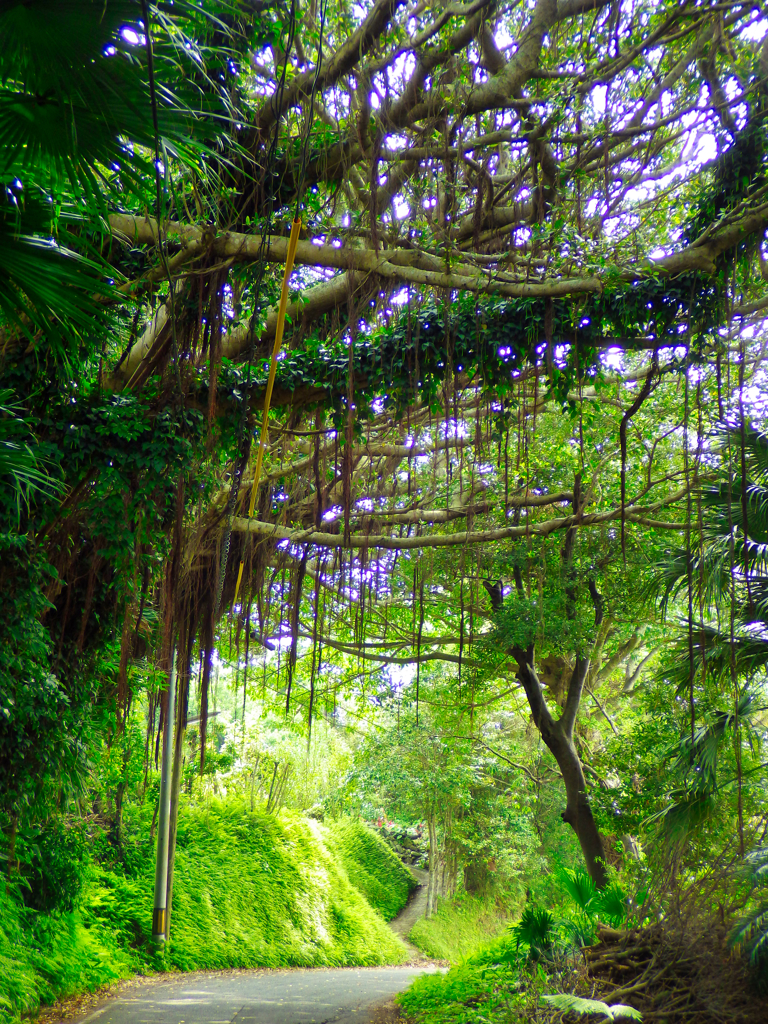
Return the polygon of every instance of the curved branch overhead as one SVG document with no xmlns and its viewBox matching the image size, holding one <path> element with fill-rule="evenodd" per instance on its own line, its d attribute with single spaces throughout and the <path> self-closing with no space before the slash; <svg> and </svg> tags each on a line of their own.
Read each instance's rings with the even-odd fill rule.
<svg viewBox="0 0 768 1024">
<path fill-rule="evenodd" d="M 226 67 L 206 68 L 203 47 L 195 84 L 218 103 L 226 84 L 226 130 L 189 157 L 165 139 L 164 204 L 141 202 L 112 166 L 114 189 L 91 235 L 75 223 L 61 237 L 87 241 L 111 266 L 111 280 L 94 289 L 103 312 L 122 325 L 100 363 L 99 384 L 110 401 L 143 403 L 153 424 L 174 407 L 206 414 L 209 450 L 217 460 L 210 500 L 182 525 L 185 585 L 202 594 L 215 570 L 224 608 L 234 593 L 226 566 L 245 559 L 249 601 L 260 595 L 267 566 L 302 564 L 302 553 L 337 558 L 336 569 L 312 569 L 321 587 L 343 586 L 345 558 L 363 579 L 369 557 L 381 572 L 399 552 L 415 561 L 449 552 L 483 563 L 502 551 L 582 532 L 610 540 L 616 523 L 669 535 L 680 528 L 679 508 L 704 467 L 684 477 L 670 466 L 682 423 L 668 412 L 661 436 L 646 444 L 642 410 L 632 417 L 622 446 L 608 439 L 658 365 L 658 386 L 648 401 L 663 410 L 693 361 L 701 368 L 719 415 L 737 373 L 759 373 L 766 304 L 762 242 L 768 223 L 765 110 L 768 43 L 758 41 L 752 4 L 643 0 L 630 7 L 594 0 L 424 2 L 327 0 L 322 12 L 313 4 L 291 24 L 277 5 L 252 5 L 241 14 Z M 302 217 L 262 479 L 254 481 L 247 457 L 263 406 L 267 363 L 278 325 L 277 298 L 291 220 Z M 746 326 L 752 333 L 742 371 L 728 370 Z M 560 447 L 540 449 L 541 431 Z M 255 515 L 244 515 L 252 491 Z"/>
<path fill-rule="evenodd" d="M 463 781 L 450 770 L 424 804 L 397 807 L 427 820 L 431 846 L 482 818 L 484 839 L 470 850 L 486 874 L 521 890 L 520 854 L 540 871 L 557 816 L 572 829 L 596 889 L 612 884 L 604 838 L 637 833 L 656 883 L 641 909 L 678 944 L 669 902 L 721 931 L 751 896 L 730 869 L 733 842 L 766 835 L 758 691 L 768 663 L 765 562 L 768 487 L 768 14 L 751 0 L 102 0 L 13 0 L 0 6 L 0 692 L 0 767 L 0 830 L 9 835 L 7 891 L 21 922 L 36 920 L 71 821 L 77 856 L 99 803 L 115 821 L 97 844 L 106 864 L 138 871 L 153 843 L 126 841 L 122 828 L 149 827 L 162 735 L 164 772 L 159 879 L 168 879 L 156 922 L 173 910 L 173 851 L 178 806 L 220 776 L 242 824 L 240 795 L 269 748 L 267 814 L 279 805 L 294 762 L 298 808 L 333 774 L 343 781 L 327 807 L 377 814 L 384 773 L 366 791 L 359 766 L 386 748 L 401 770 L 412 753 L 426 766 L 465 757 Z M 709 918 L 674 889 L 689 884 L 720 906 Z M 487 813 L 494 758 L 505 765 L 495 819 Z M 313 721 L 357 730 L 348 750 L 322 725 L 320 757 Z M 719 836 L 725 847 L 709 879 L 697 863 Z M 591 907 L 627 909 L 614 884 Z M 148 813 L 123 814 L 124 801 L 144 800 Z M 741 984 L 733 949 L 722 969 Z M 251 739 L 269 737 L 252 765 Z M 430 852 L 432 902 L 439 862 Z"/>
<path fill-rule="evenodd" d="M 318 27 L 312 19 L 296 24 L 297 46 L 287 55 L 278 47 L 252 53 L 252 67 L 240 70 L 244 146 L 233 153 L 223 171 L 231 192 L 227 203 L 208 211 L 208 224 L 171 218 L 159 233 L 173 256 L 168 268 L 181 287 L 223 264 L 244 282 L 239 310 L 224 331 L 221 353 L 236 361 L 269 347 L 277 312 L 263 291 L 249 292 L 249 280 L 271 280 L 286 253 L 288 220 L 295 202 L 307 209 L 292 282 L 299 293 L 289 310 L 292 349 L 372 292 L 388 298 L 405 288 L 414 302 L 430 294 L 562 299 L 576 308 L 583 296 L 620 292 L 636 282 L 671 279 L 698 293 L 721 274 L 730 253 L 756 247 L 768 224 L 767 184 L 752 151 L 750 179 L 729 185 L 715 158 L 725 147 L 737 165 L 762 137 L 763 62 L 748 32 L 755 14 L 750 4 L 729 4 L 714 37 L 715 7 L 689 2 L 611 13 L 606 3 L 539 0 L 532 6 L 493 3 L 421 4 L 414 10 L 398 0 L 378 0 L 368 8 L 328 5 L 321 67 L 313 66 Z M 149 265 L 140 276 L 119 286 L 124 301 L 161 287 L 165 266 L 155 254 L 158 226 L 150 216 L 124 211 L 108 215 L 113 237 L 145 252 Z M 143 359 L 154 374 L 164 365 L 149 327 L 121 366 L 120 377 L 130 381 Z M 730 61 L 729 123 L 736 131 L 722 137 L 723 95 L 710 96 L 709 79 L 727 74 Z M 761 277 L 745 280 L 741 306 L 759 314 Z M 670 191 L 680 197 L 670 218 L 663 214 Z M 306 124 L 310 96 L 314 98 L 315 121 Z M 708 79 L 701 77 L 700 58 L 706 50 Z M 699 224 L 708 202 L 716 215 Z M 260 229 L 270 222 L 274 232 L 265 238 Z"/>
</svg>

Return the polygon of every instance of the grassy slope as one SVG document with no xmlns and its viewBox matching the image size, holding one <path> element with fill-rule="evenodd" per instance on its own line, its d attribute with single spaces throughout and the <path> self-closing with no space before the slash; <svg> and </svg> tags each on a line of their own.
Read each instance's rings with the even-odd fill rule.
<svg viewBox="0 0 768 1024">
<path fill-rule="evenodd" d="M 462 894 L 453 900 L 440 902 L 437 912 L 432 918 L 419 920 L 410 932 L 409 939 L 428 956 L 456 963 L 502 932 L 511 923 L 508 914 L 491 899 Z"/>
<path fill-rule="evenodd" d="M 351 882 L 380 913 L 388 921 L 394 918 L 406 903 L 409 894 L 418 884 L 412 874 L 377 834 L 359 822 L 347 819 L 332 825 L 329 830 L 331 840 Z"/>
<path fill-rule="evenodd" d="M 391 872 L 390 851 L 372 832 L 370 839 L 346 825 L 328 829 L 295 815 L 272 816 L 214 803 L 207 808 L 186 809 L 180 815 L 171 941 L 161 957 L 150 944 L 153 874 L 152 851 L 146 848 L 133 877 L 92 864 L 75 912 L 45 916 L 26 910 L 0 890 L 0 1022 L 57 997 L 95 987 L 136 972 L 266 966 L 368 965 L 401 962 L 406 956 L 405 948 L 383 921 L 399 900 L 407 899 L 407 882 L 387 878 L 379 889 L 374 884 L 379 864 Z M 360 882 L 359 889 L 349 879 L 347 865 Z"/>
<path fill-rule="evenodd" d="M 448 972 L 420 976 L 397 999 L 409 1020 L 422 1024 L 514 1024 L 531 1019 L 533 1015 L 525 1012 L 522 1003 L 526 1000 L 517 998 L 514 987 L 520 972 L 514 965 L 516 946 L 514 937 L 509 930 L 504 930 L 493 939 L 475 949 L 473 953 L 451 966 Z M 533 1003 L 538 1003 L 538 992 Z"/>
</svg>

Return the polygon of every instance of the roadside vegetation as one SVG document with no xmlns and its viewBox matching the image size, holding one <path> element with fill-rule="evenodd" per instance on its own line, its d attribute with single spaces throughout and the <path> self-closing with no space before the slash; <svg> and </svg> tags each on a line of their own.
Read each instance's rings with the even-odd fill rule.
<svg viewBox="0 0 768 1024">
<path fill-rule="evenodd" d="M 491 895 L 471 895 L 463 891 L 453 897 L 439 903 L 433 917 L 420 919 L 410 932 L 409 938 L 427 957 L 451 963 L 459 962 L 511 925 L 518 915 L 518 907 L 499 901 L 504 897 L 498 892 Z"/>
<path fill-rule="evenodd" d="M 413 888 L 403 861 L 425 871 L 425 915 L 411 939 L 452 966 L 403 995 L 403 1012 L 419 1020 L 504 1024 L 639 1015 L 650 1024 L 764 1024 L 768 954 L 768 297 L 768 19 L 763 5 L 737 0 L 469 0 L 447 4 L 436 0 L 6 0 L 0 7 L 0 1011 L 12 1020 L 51 999 L 137 971 L 399 962 L 407 953 L 388 927 Z M 169 899 L 156 907 L 162 949 L 150 943 L 157 852 Z"/>
<path fill-rule="evenodd" d="M 35 874 L 27 878 L 27 884 L 0 896 L 0 1020 L 13 1020 L 61 997 L 97 988 L 137 973 L 176 970 L 298 966 L 309 967 L 399 963 L 407 957 L 405 948 L 384 923 L 405 904 L 413 880 L 374 832 L 346 820 L 329 828 L 285 810 L 278 815 L 250 811 L 241 801 L 212 799 L 184 807 L 179 814 L 172 938 L 163 950 L 152 943 L 151 930 L 154 858 L 149 805 L 125 818 L 122 856 L 117 855 L 108 838 L 93 822 L 69 821 L 64 829 L 41 836 L 35 852 Z"/>
</svg>

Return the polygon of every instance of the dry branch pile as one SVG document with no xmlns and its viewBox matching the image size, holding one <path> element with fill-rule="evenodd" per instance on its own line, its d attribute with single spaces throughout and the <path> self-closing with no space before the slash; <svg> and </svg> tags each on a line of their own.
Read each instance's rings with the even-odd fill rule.
<svg viewBox="0 0 768 1024">
<path fill-rule="evenodd" d="M 597 997 L 611 1004 L 626 1003 L 642 1011 L 644 1021 L 654 1021 L 660 1024 L 764 1024 L 766 1017 L 766 1002 L 757 997 L 751 984 L 745 962 L 726 946 L 726 929 L 710 920 L 686 926 L 668 923 L 624 930 L 599 927 L 598 942 L 584 951 L 588 977 L 592 981 Z"/>
</svg>

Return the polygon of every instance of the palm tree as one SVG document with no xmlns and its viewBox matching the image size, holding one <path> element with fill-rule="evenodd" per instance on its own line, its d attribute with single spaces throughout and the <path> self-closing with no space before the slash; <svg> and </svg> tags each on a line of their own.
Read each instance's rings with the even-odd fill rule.
<svg viewBox="0 0 768 1024">
<path fill-rule="evenodd" d="M 768 662 L 768 435 L 756 427 L 725 426 L 716 438 L 723 465 L 714 481 L 700 489 L 701 527 L 688 548 L 671 549 L 659 564 L 652 590 L 660 599 L 662 613 L 667 614 L 673 601 L 688 600 L 694 615 L 684 622 L 666 673 L 684 691 L 693 677 L 749 679 L 764 671 Z"/>
<path fill-rule="evenodd" d="M 196 4 L 181 2 L 168 9 L 134 0 L 8 0 L 0 11 L 0 352 L 52 348 L 67 360 L 72 357 L 75 342 L 93 351 L 111 324 L 107 299 L 113 290 L 115 271 L 102 256 L 105 214 L 133 197 L 139 207 L 155 211 L 160 190 L 157 178 L 171 164 L 197 168 L 222 130 L 223 121 L 211 117 L 213 88 L 205 80 L 205 65 L 198 48 L 189 43 L 189 22 L 210 19 Z M 148 45 L 144 21 L 152 23 L 152 45 Z"/>
</svg>

